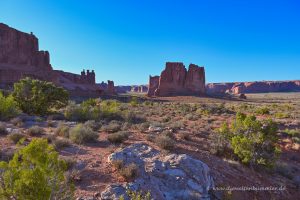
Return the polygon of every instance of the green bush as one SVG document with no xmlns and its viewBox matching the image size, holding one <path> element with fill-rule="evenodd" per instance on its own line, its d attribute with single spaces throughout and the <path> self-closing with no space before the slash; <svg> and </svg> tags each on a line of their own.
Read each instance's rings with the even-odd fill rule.
<svg viewBox="0 0 300 200">
<path fill-rule="evenodd" d="M 44 81 L 37 80 L 29 78 L 25 78 L 14 84 L 13 96 L 21 110 L 26 113 L 31 114 L 35 114 L 42 115 L 48 113 L 52 109 L 59 109 L 63 107 L 67 104 L 68 100 L 68 92 L 62 88 L 56 86 L 52 83 Z"/>
<path fill-rule="evenodd" d="M 138 103 L 138 98 L 135 96 L 131 97 L 131 98 L 130 102 L 129 102 L 131 106 L 135 107 L 138 106 L 139 102 Z"/>
<path fill-rule="evenodd" d="M 125 131 L 118 131 L 120 132 L 113 133 L 108 135 L 108 139 L 111 143 L 115 143 L 116 144 L 121 143 L 128 139 L 128 137 L 129 133 Z"/>
<path fill-rule="evenodd" d="M 151 200 L 151 194 L 148 190 L 148 192 L 144 194 L 140 191 L 133 191 L 128 189 L 126 192 L 126 193 L 130 199 L 131 200 Z M 124 200 L 124 196 L 122 196 L 121 195 L 120 200 Z"/>
<path fill-rule="evenodd" d="M 5 97 L 0 91 L 0 120 L 7 120 L 14 117 L 19 114 L 19 112 L 18 108 L 17 103 L 11 95 L 7 97 Z"/>
<path fill-rule="evenodd" d="M 78 121 L 83 122 L 89 120 L 99 120 L 101 116 L 100 106 L 96 105 L 91 102 L 93 100 L 88 100 L 86 101 L 85 101 L 80 104 L 75 104 L 74 102 L 70 102 L 66 108 L 64 114 L 66 119 L 70 121 Z"/>
<path fill-rule="evenodd" d="M 219 132 L 219 134 L 223 134 L 226 139 L 230 142 L 231 147 L 235 154 L 240 158 L 243 163 L 258 166 L 265 166 L 269 168 L 273 167 L 275 162 L 277 159 L 280 151 L 277 146 L 278 138 L 276 134 L 277 130 L 277 124 L 271 120 L 258 121 L 255 116 L 247 116 L 241 113 L 237 113 L 235 121 L 232 123 L 231 127 L 224 126 Z"/>
<path fill-rule="evenodd" d="M 270 109 L 267 107 L 259 107 L 261 108 L 256 109 L 255 113 L 258 114 L 262 115 L 266 115 L 270 114 Z"/>
<path fill-rule="evenodd" d="M 70 130 L 69 137 L 71 140 L 72 141 L 78 144 L 82 144 L 87 142 L 91 142 L 97 140 L 98 136 L 97 132 L 95 132 L 89 127 L 85 126 L 82 124 L 78 124 Z"/>
<path fill-rule="evenodd" d="M 73 199 L 73 186 L 66 179 L 64 174 L 66 170 L 66 163 L 58 158 L 58 154 L 53 147 L 48 144 L 46 139 L 34 139 L 28 146 L 24 147 L 15 153 L 13 159 L 7 163 L 8 162 L 0 162 L 0 199 L 20 199 L 24 200 L 41 199 Z"/>
<path fill-rule="evenodd" d="M 121 119 L 120 107 L 120 103 L 118 101 L 114 100 L 105 100 L 100 103 L 101 110 L 101 116 L 106 119 L 112 120 L 113 119 Z"/>
</svg>

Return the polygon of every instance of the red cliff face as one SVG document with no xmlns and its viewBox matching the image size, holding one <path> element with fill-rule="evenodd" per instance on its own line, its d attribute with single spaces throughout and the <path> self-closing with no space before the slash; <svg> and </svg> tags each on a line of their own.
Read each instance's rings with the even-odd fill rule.
<svg viewBox="0 0 300 200">
<path fill-rule="evenodd" d="M 204 67 L 199 67 L 196 65 L 190 64 L 188 72 L 183 64 L 184 63 L 176 62 L 167 62 L 165 70 L 163 70 L 160 76 L 152 77 L 150 75 L 148 94 L 148 96 L 163 96 L 186 95 L 201 95 L 205 94 L 205 76 Z"/>
<path fill-rule="evenodd" d="M 103 91 L 95 84 L 95 74 L 93 70 L 82 71 L 81 74 L 76 74 L 52 69 L 50 62 L 50 57 L 48 51 L 39 51 L 38 39 L 32 34 L 25 33 L 12 28 L 4 24 L 0 23 L 0 88 L 9 88 L 16 82 L 25 77 L 30 77 L 52 82 L 67 89 L 72 96 L 98 97 Z M 112 83 L 111 90 L 114 88 Z"/>
<path fill-rule="evenodd" d="M 52 70 L 50 63 L 49 53 L 46 51 L 39 51 L 38 39 L 31 33 L 31 34 L 24 33 L 10 27 L 4 24 L 0 23 L 0 36 L 1 40 L 0 45 L 0 61 L 1 65 L 6 66 L 11 66 L 22 69 L 27 70 Z"/>
<path fill-rule="evenodd" d="M 157 76 L 150 76 L 149 79 L 149 85 L 147 95 L 149 96 L 153 96 L 155 95 L 155 91 L 156 91 L 159 85 L 159 78 L 161 77 Z"/>
<path fill-rule="evenodd" d="M 299 92 L 300 90 L 300 80 L 295 80 L 297 81 L 263 81 L 247 82 L 225 83 L 213 83 L 207 84 L 206 89 L 208 93 L 213 94 L 221 94 L 226 92 L 235 94 L 248 93 L 258 93 L 279 92 Z"/>
</svg>

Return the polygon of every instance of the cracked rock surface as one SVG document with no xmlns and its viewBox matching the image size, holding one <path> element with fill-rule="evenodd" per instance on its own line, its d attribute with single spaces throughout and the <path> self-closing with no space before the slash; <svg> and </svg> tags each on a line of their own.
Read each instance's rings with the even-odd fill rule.
<svg viewBox="0 0 300 200">
<path fill-rule="evenodd" d="M 145 144 L 138 143 L 127 147 L 110 155 L 108 159 L 109 163 L 115 160 L 122 160 L 125 166 L 134 163 L 138 166 L 138 175 L 133 182 L 122 184 L 114 184 L 107 187 L 101 194 L 101 199 L 119 199 L 119 197 L 123 195 L 127 200 L 126 191 L 128 189 L 138 191 L 150 191 L 153 199 L 169 200 L 180 199 L 210 199 L 208 191 L 213 187 L 214 183 L 210 173 L 209 167 L 204 163 L 185 154 L 174 154 L 164 155 L 159 151 Z"/>
</svg>

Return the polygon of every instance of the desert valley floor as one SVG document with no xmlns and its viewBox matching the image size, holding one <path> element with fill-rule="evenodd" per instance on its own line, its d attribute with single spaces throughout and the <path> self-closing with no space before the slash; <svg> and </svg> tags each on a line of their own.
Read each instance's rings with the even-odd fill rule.
<svg viewBox="0 0 300 200">
<path fill-rule="evenodd" d="M 247 99 L 202 97 L 189 97 L 185 96 L 175 97 L 148 98 L 142 95 L 137 95 L 133 99 L 131 94 L 118 97 L 117 108 L 121 111 L 127 110 L 130 120 L 118 119 L 107 119 L 98 121 L 76 122 L 67 119 L 60 113 L 42 117 L 22 115 L 2 124 L 10 132 L 17 133 L 26 137 L 25 143 L 29 143 L 33 137 L 44 137 L 55 146 L 61 157 L 67 161 L 71 178 L 75 181 L 76 197 L 92 197 L 97 199 L 107 186 L 113 183 L 119 183 L 130 182 L 132 178 L 126 179 L 118 173 L 117 167 L 108 162 L 109 155 L 118 150 L 135 143 L 141 143 L 146 144 L 166 155 L 171 153 L 186 154 L 207 164 L 211 171 L 215 186 L 222 187 L 254 186 L 258 187 L 283 186 L 285 190 L 279 191 L 212 191 L 214 199 L 299 199 L 300 175 L 300 93 L 267 93 L 265 94 L 247 94 Z M 234 157 L 215 155 L 213 136 L 218 128 L 225 122 L 233 122 L 237 112 L 255 115 L 259 120 L 270 118 L 277 122 L 279 126 L 277 134 L 280 139 L 278 144 L 281 150 L 281 154 L 274 170 L 257 169 L 243 164 Z M 100 136 L 96 141 L 82 144 L 76 144 L 67 139 L 60 133 L 62 128 L 70 128 L 79 123 L 89 123 Z M 18 146 L 9 135 L 13 133 L 0 136 L 1 160 L 8 160 Z M 163 149 L 164 145 L 160 144 L 157 138 L 166 134 L 171 140 L 168 148 Z M 27 133 L 30 127 L 42 127 L 41 134 L 33 135 Z M 120 142 L 109 136 L 120 133 Z M 58 112 L 65 113 L 65 109 Z M 121 134 L 126 135 L 122 139 Z"/>
</svg>

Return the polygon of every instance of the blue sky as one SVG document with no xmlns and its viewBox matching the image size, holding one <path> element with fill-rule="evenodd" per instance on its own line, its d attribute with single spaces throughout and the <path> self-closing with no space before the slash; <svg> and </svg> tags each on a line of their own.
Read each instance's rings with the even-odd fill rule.
<svg viewBox="0 0 300 200">
<path fill-rule="evenodd" d="M 147 84 L 149 75 L 159 75 L 164 67 L 166 61 L 183 61 L 187 67 L 191 62 L 205 67 L 207 82 L 219 82 L 269 80 L 283 80 L 300 79 L 300 2 L 296 0 L 175 0 L 97 0 L 0 0 L 0 22 L 25 32 L 33 32 L 39 39 L 40 49 L 49 51 L 53 68 L 78 73 L 84 68 L 94 69 L 96 73 L 96 78 L 98 82 L 109 79 L 114 80 L 116 85 Z"/>
</svg>

